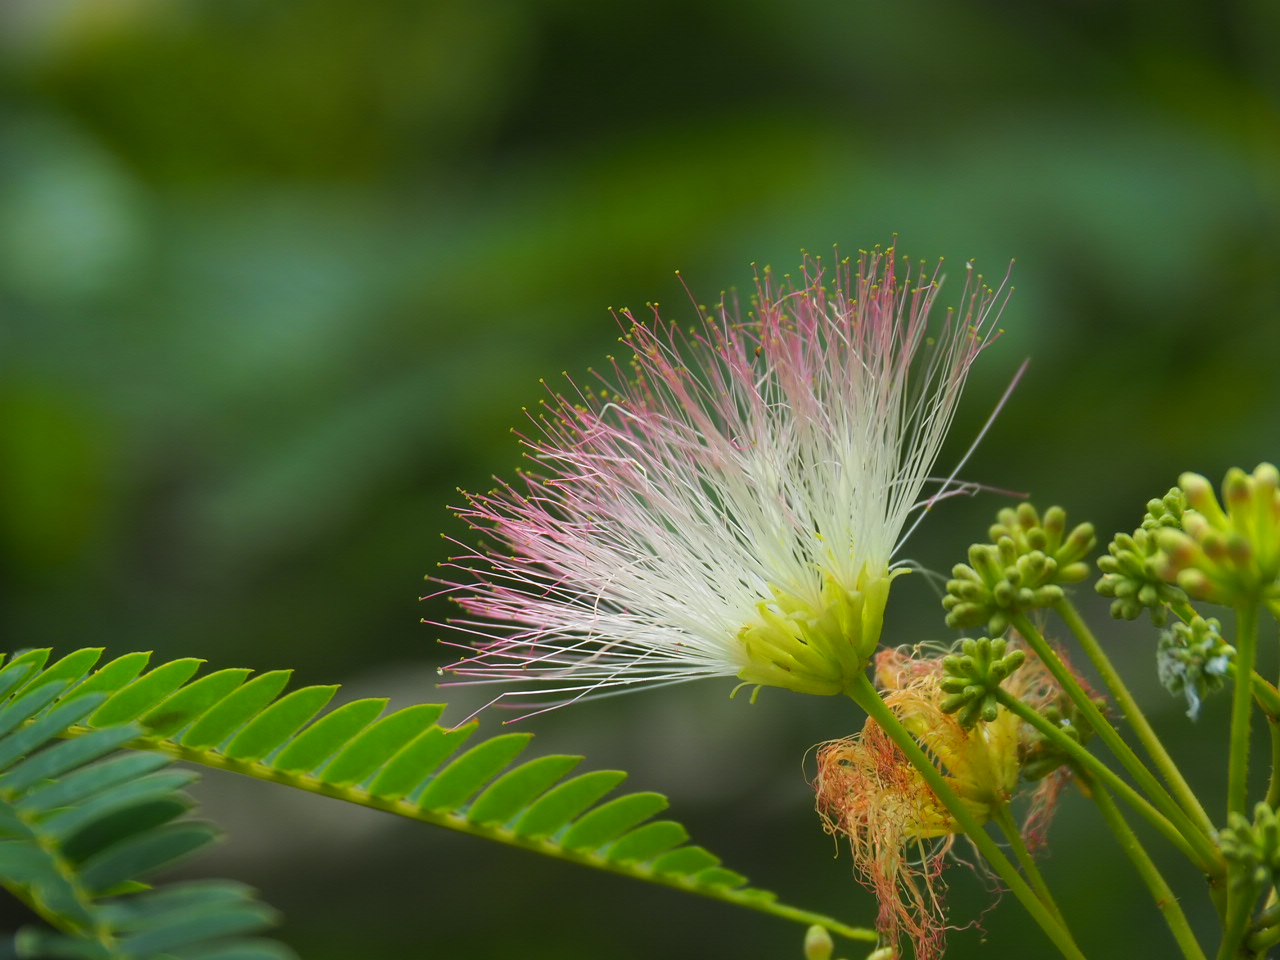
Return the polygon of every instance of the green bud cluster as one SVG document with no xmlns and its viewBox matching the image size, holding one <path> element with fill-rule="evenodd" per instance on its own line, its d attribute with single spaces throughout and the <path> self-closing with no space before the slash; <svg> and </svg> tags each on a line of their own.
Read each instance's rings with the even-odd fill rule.
<svg viewBox="0 0 1280 960">
<path fill-rule="evenodd" d="M 1189 623 L 1175 622 L 1171 628 L 1162 632 L 1157 649 L 1157 668 L 1160 681 L 1172 695 L 1185 695 L 1188 703 L 1187 716 L 1193 720 L 1197 717 L 1203 697 L 1222 688 L 1231 663 L 1235 656 L 1235 649 L 1222 638 L 1219 621 L 1212 618 L 1206 619 L 1197 616 Z"/>
<path fill-rule="evenodd" d="M 1016 508 L 1002 508 L 997 515 L 997 523 L 989 528 L 989 542 L 999 545 L 1005 536 L 1014 542 L 1019 555 L 1028 555 L 1039 551 L 1054 561 L 1057 567 L 1056 581 L 1062 583 L 1077 582 L 1087 578 L 1089 571 L 1084 559 L 1097 543 L 1092 523 L 1080 523 L 1068 532 L 1066 510 L 1057 506 L 1050 507 L 1041 518 L 1031 503 L 1023 502 Z"/>
<path fill-rule="evenodd" d="M 1021 649 L 1007 650 L 1007 642 L 1003 639 L 964 639 L 959 642 L 959 654 L 946 656 L 941 663 L 946 675 L 939 686 L 946 695 L 940 706 L 946 714 L 958 713 L 958 722 L 966 729 L 971 729 L 978 721 L 991 722 L 997 718 L 998 712 L 997 692 L 1001 684 L 1026 661 L 1026 653 Z"/>
<path fill-rule="evenodd" d="M 1160 574 L 1195 598 L 1228 605 L 1280 598 L 1280 472 L 1272 464 L 1262 463 L 1250 475 L 1235 467 L 1228 472 L 1222 486 L 1224 510 L 1206 477 L 1190 472 L 1178 478 L 1188 508 L 1183 513 L 1181 529 L 1161 528 L 1155 534 L 1164 559 Z"/>
<path fill-rule="evenodd" d="M 1069 757 L 1060 747 L 1037 732 L 1033 731 L 1031 740 L 1020 749 L 1021 776 L 1025 780 L 1034 782 L 1042 779 L 1070 761 Z M 1082 746 L 1086 745 L 1094 734 L 1093 727 L 1080 717 L 1076 706 L 1065 698 L 1058 704 L 1049 706 L 1040 712 L 1046 719 L 1068 737 Z M 1098 699 L 1093 702 L 1101 709 L 1105 709 L 1105 701 Z"/>
<path fill-rule="evenodd" d="M 1183 514 L 1186 508 L 1186 500 L 1180 487 L 1174 487 L 1161 498 L 1149 500 L 1147 504 L 1147 511 L 1141 524 L 1142 529 L 1151 530 L 1167 527 L 1181 529 Z"/>
<path fill-rule="evenodd" d="M 1182 589 L 1164 580 L 1161 574 L 1164 558 L 1159 549 L 1155 530 L 1160 528 L 1160 521 L 1154 521 L 1151 528 L 1146 525 L 1153 515 L 1149 512 L 1141 527 L 1131 535 L 1118 534 L 1108 546 L 1109 555 L 1100 557 L 1096 563 L 1103 576 L 1094 586 L 1098 593 L 1113 600 L 1110 609 L 1112 617 L 1128 620 L 1136 619 L 1144 609 L 1149 610 L 1155 626 L 1161 626 L 1167 621 L 1169 604 L 1186 602 L 1187 597 Z M 1149 505 L 1162 503 L 1153 499 Z"/>
<path fill-rule="evenodd" d="M 1081 581 L 1089 574 L 1084 559 L 1097 543 L 1092 524 L 1083 523 L 1067 532 L 1065 511 L 1058 507 L 1049 508 L 1042 519 L 1032 505 L 1023 503 L 1016 510 L 1007 508 L 998 513 L 998 522 L 990 528 L 992 543 L 971 545 L 968 556 L 969 564 L 956 564 L 943 601 L 949 627 L 962 628 L 986 625 L 992 635 L 1004 634 L 1013 615 L 1056 603 L 1064 594 L 1059 584 Z"/>
<path fill-rule="evenodd" d="M 1272 884 L 1280 871 L 1280 821 L 1275 812 L 1263 801 L 1255 806 L 1253 823 L 1240 813 L 1229 814 L 1228 826 L 1218 833 L 1218 843 L 1228 865 L 1230 882 L 1234 885 L 1264 889 Z"/>
</svg>

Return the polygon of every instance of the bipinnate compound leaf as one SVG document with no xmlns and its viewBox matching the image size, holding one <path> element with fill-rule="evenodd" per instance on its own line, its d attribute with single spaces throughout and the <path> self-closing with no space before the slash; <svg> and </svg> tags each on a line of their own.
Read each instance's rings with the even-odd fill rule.
<svg viewBox="0 0 1280 960">
<path fill-rule="evenodd" d="M 703 848 L 689 845 L 686 830 L 674 821 L 650 819 L 668 806 L 665 796 L 647 791 L 607 798 L 626 778 L 621 771 L 595 770 L 567 778 L 582 758 L 558 754 L 520 762 L 532 736 L 526 732 L 491 736 L 463 749 L 479 725 L 441 726 L 442 704 L 413 705 L 382 716 L 388 700 L 362 698 L 324 711 L 338 688 L 312 685 L 284 694 L 290 671 L 218 670 L 192 680 L 200 662 L 190 658 L 156 666 L 144 674 L 149 654 L 129 654 L 92 671 L 99 651 L 76 652 L 44 669 L 49 651 L 21 654 L 0 669 L 0 801 L 0 866 L 0 882 L 24 884 L 45 911 L 106 917 L 128 949 L 191 960 L 282 960 L 276 943 L 241 936 L 262 927 L 272 916 L 238 885 L 204 884 L 109 896 L 213 842 L 217 830 L 190 817 L 183 789 L 193 774 L 164 767 L 169 758 L 225 769 L 540 853 L 830 929 L 852 939 L 874 941 L 876 933 L 777 902 L 773 894 L 752 887 Z M 77 878 L 74 885 L 33 846 L 18 848 L 3 839 L 36 822 Z M 60 951 L 81 949 L 72 931 Z M 55 736 L 69 742 L 38 749 Z"/>
<path fill-rule="evenodd" d="M 155 682 L 151 693 L 140 695 L 136 677 L 145 659 L 132 657 L 80 694 L 93 678 L 81 679 L 97 660 L 97 650 L 64 658 L 49 668 L 52 678 L 29 674 L 25 682 L 7 683 L 23 672 L 23 663 L 0 681 L 0 713 L 5 729 L 0 735 L 0 884 L 48 922 L 49 928 L 22 928 L 8 943 L 11 956 L 100 960 L 170 960 L 239 955 L 291 960 L 294 955 L 280 944 L 244 937 L 261 932 L 274 921 L 274 912 L 257 901 L 249 888 L 235 884 L 189 884 L 153 889 L 148 886 L 154 875 L 209 845 L 217 836 L 216 828 L 187 816 L 194 802 L 181 790 L 197 777 L 193 771 L 169 769 L 170 759 L 159 753 L 121 752 L 125 746 L 145 741 L 139 724 L 117 722 L 94 728 L 100 717 L 114 718 L 103 706 L 118 704 L 117 717 L 146 710 L 146 701 L 168 695 L 188 679 L 198 663 L 151 671 L 169 679 Z M 43 664 L 43 657 L 26 660 L 27 665 Z"/>
</svg>

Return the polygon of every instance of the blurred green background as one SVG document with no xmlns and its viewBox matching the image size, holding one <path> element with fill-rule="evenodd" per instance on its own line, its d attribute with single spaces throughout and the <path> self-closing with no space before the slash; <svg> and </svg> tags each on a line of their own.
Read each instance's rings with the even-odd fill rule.
<svg viewBox="0 0 1280 960">
<path fill-rule="evenodd" d="M 346 682 L 346 694 L 436 700 L 437 631 L 417 622 L 449 611 L 417 600 L 447 548 L 438 534 L 465 535 L 445 506 L 519 463 L 510 428 L 542 393 L 538 378 L 583 369 L 616 347 L 617 328 L 605 309 L 662 300 L 671 319 L 691 318 L 675 268 L 704 300 L 750 279 L 752 261 L 789 269 L 805 250 L 866 247 L 900 233 L 904 252 L 1002 272 L 1017 257 L 1007 332 L 978 367 L 949 457 L 959 456 L 1024 356 L 1031 371 L 964 475 L 1061 503 L 1105 532 L 1130 528 L 1184 468 L 1211 474 L 1280 456 L 1276 381 L 1280 350 L 1280 7 L 1268 0 L 1173 5 L 1151 2 L 649 0 L 648 4 L 545 0 L 2 0 L 0 33 L 0 644 L 206 656 L 215 666 L 296 667 L 299 682 Z M 281 934 L 309 958 L 511 958 L 799 957 L 802 930 L 787 923 L 210 773 L 200 796 L 232 837 L 200 870 L 248 879 L 288 916 Z M 811 746 L 861 725 L 849 704 L 766 691 L 757 705 L 727 701 L 727 680 L 580 706 L 531 721 L 544 751 L 586 752 L 589 764 L 631 769 L 633 788 L 665 791 L 697 839 L 786 900 L 868 924 L 875 906 L 813 814 L 802 758 Z M 1167 954 L 1159 917 L 1084 801 L 1066 798 L 1045 868 L 1092 957 Z M 1218 790 L 1225 723 L 1217 700 L 1194 727 L 1154 682 L 1152 628 L 1106 621 L 1104 604 L 1086 586 L 1077 591 L 1195 779 Z M 1051 955 L 1010 896 L 992 913 L 985 883 L 955 870 L 950 897 L 957 925 L 949 958 Z M 938 509 L 907 552 L 938 571 L 957 561 L 1003 501 L 989 495 Z M 948 637 L 925 577 L 895 587 L 889 641 Z M 1190 912 L 1209 929 L 1198 881 L 1173 863 Z M 462 693 L 448 715 L 460 720 L 477 699 Z"/>
</svg>

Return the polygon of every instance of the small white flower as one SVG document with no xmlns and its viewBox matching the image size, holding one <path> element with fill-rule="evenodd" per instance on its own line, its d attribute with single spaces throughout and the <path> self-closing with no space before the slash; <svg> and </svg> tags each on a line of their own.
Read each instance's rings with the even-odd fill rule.
<svg viewBox="0 0 1280 960">
<path fill-rule="evenodd" d="M 509 685 L 501 697 L 539 696 L 557 704 L 647 684 L 677 683 L 703 676 L 736 676 L 747 684 L 780 686 L 809 693 L 839 694 L 861 673 L 878 642 L 897 549 L 930 503 L 958 490 L 950 477 L 923 494 L 974 358 L 992 338 L 1003 296 L 968 277 L 961 307 L 929 333 L 927 319 L 941 283 L 940 269 L 913 277 L 889 247 L 841 264 L 828 285 L 820 261 L 807 260 L 800 282 L 778 281 L 765 270 L 746 318 L 722 304 L 686 337 L 653 317 L 648 325 L 623 312 L 634 357 L 625 373 L 615 361 L 602 389 L 575 386 L 570 396 L 555 394 L 536 420 L 540 435 L 524 439 L 537 470 L 487 495 L 470 495 L 458 514 L 492 537 L 487 548 L 452 559 L 460 579 L 442 581 L 468 615 L 448 622 L 476 636 L 472 655 L 445 669 L 467 681 Z"/>
</svg>

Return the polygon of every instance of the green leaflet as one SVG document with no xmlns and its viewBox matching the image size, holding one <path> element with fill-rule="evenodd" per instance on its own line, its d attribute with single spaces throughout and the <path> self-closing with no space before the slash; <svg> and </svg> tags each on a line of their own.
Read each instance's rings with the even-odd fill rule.
<svg viewBox="0 0 1280 960">
<path fill-rule="evenodd" d="M 97 651 L 72 654 L 40 673 L 49 651 L 30 651 L 0 670 L 0 732 L 40 728 L 37 738 L 57 728 L 77 739 L 19 762 L 0 776 L 0 796 L 7 782 L 30 790 L 15 807 L 12 825 L 0 809 L 0 838 L 23 818 L 42 817 L 52 838 L 65 845 L 87 888 L 102 892 L 198 850 L 217 834 L 211 826 L 187 820 L 185 801 L 175 800 L 190 774 L 162 769 L 164 760 L 144 754 L 110 755 L 129 736 L 126 746 L 273 781 L 585 865 L 697 893 L 808 924 L 818 924 L 852 939 L 875 941 L 875 933 L 781 904 L 767 891 L 745 887 L 746 880 L 702 848 L 686 845 L 687 833 L 677 822 L 649 820 L 668 805 L 656 792 L 627 794 L 602 802 L 626 777 L 621 771 L 596 770 L 564 780 L 582 758 L 563 755 L 544 756 L 510 767 L 530 743 L 530 734 L 500 734 L 458 753 L 477 728 L 476 721 L 457 728 L 439 726 L 443 705 L 418 704 L 381 717 L 386 699 L 356 700 L 317 716 L 336 694 L 336 686 L 305 687 L 282 696 L 290 671 L 271 671 L 248 681 L 248 669 L 222 670 L 191 680 L 199 662 L 189 659 L 160 665 L 141 676 L 148 654 L 122 656 L 80 679 L 96 660 Z M 249 903 L 238 887 L 225 885 L 190 888 L 190 898 L 153 891 L 110 916 L 140 949 L 178 950 L 185 960 L 281 960 L 280 947 L 267 941 L 233 938 L 263 924 L 269 913 Z M 0 839 L 0 872 L 42 869 Z M 42 895 L 73 905 L 75 891 L 62 890 L 46 871 Z M 225 937 L 205 952 L 189 948 L 184 937 Z M 83 705 L 73 702 L 87 694 L 97 694 Z"/>
<path fill-rule="evenodd" d="M 377 717 L 387 703 L 387 699 L 366 699 L 351 702 L 323 717 L 283 748 L 272 765 L 278 770 L 288 773 L 309 773 L 355 737 Z"/>
<path fill-rule="evenodd" d="M 260 713 L 232 738 L 226 749 L 227 756 L 246 762 L 261 759 L 292 736 L 330 701 L 338 689 L 337 685 L 304 687 L 289 694 L 273 703 Z"/>
<path fill-rule="evenodd" d="M 128 722 L 137 718 L 154 707 L 160 701 L 189 680 L 204 661 L 194 658 L 187 658 L 170 662 L 154 669 L 115 692 L 90 718 L 89 724 L 98 727 Z"/>
<path fill-rule="evenodd" d="M 345 786 L 363 781 L 408 743 L 434 724 L 444 709 L 442 705 L 424 705 L 407 707 L 379 720 L 348 743 L 320 773 L 320 778 L 331 785 Z"/>
<path fill-rule="evenodd" d="M 113 844 L 84 863 L 80 872 L 81 883 L 91 892 L 107 891 L 134 877 L 149 875 L 186 857 L 213 842 L 217 836 L 216 828 L 209 824 L 186 822 L 147 830 L 125 841 Z"/>
<path fill-rule="evenodd" d="M 430 782 L 418 799 L 418 804 L 422 809 L 440 812 L 452 811 L 463 804 L 519 754 L 528 744 L 532 734 L 506 734 L 486 740 L 454 761 Z"/>
<path fill-rule="evenodd" d="M 538 838 L 554 833 L 618 785 L 627 775 L 621 771 L 595 771 L 577 777 L 555 788 L 530 805 L 515 825 L 515 834 L 526 839 Z"/>
<path fill-rule="evenodd" d="M 216 938 L 256 931 L 276 919 L 274 912 L 262 904 L 252 903 L 229 905 L 220 902 L 195 910 L 189 910 L 183 916 L 169 916 L 166 924 L 123 938 L 119 948 L 126 954 L 147 956 L 186 947 Z"/>
<path fill-rule="evenodd" d="M 85 798 L 125 782 L 134 780 L 167 765 L 169 760 L 162 755 L 126 754 L 97 763 L 53 783 L 34 789 L 19 801 L 18 810 L 32 814 L 80 803 Z M 126 726 L 123 731 L 129 734 L 133 730 Z M 88 739 L 98 734 L 87 734 L 84 739 Z"/>
<path fill-rule="evenodd" d="M 569 849 L 587 851 L 597 849 L 653 815 L 667 808 L 669 802 L 663 795 L 655 793 L 635 793 L 611 801 L 583 815 L 569 828 L 561 839 L 562 845 Z"/>
<path fill-rule="evenodd" d="M 653 864 L 654 872 L 661 875 L 680 876 L 691 875 L 719 865 L 720 860 L 701 847 L 691 846 L 677 849 L 661 856 Z"/>
<path fill-rule="evenodd" d="M 68 693 L 68 699 L 99 693 L 113 694 L 118 691 L 142 671 L 150 659 L 150 652 L 136 652 L 119 657 L 98 669 Z M 33 683 L 40 682 L 38 677 Z"/>
<path fill-rule="evenodd" d="M 583 759 L 579 756 L 549 755 L 525 763 L 499 778 L 477 799 L 468 812 L 468 818 L 471 822 L 484 825 L 506 823 L 575 767 Z"/>
<path fill-rule="evenodd" d="M 223 699 L 239 686 L 252 671 L 244 668 L 227 668 L 205 676 L 184 687 L 160 703 L 142 718 L 141 723 L 153 736 L 166 737 L 175 733 L 188 723 L 204 714 L 212 706 Z"/>
<path fill-rule="evenodd" d="M 632 863 L 651 859 L 688 840 L 688 833 L 682 825 L 673 821 L 654 821 L 629 832 L 610 847 L 606 855 L 611 862 L 620 863 Z"/>
<path fill-rule="evenodd" d="M 128 658 L 110 674 L 120 686 L 114 690 L 102 679 L 82 694 L 85 683 L 72 687 L 96 658 L 71 656 L 50 667 L 55 676 L 33 675 L 26 684 L 10 683 L 0 702 L 5 728 L 0 741 L 0 883 L 46 920 L 53 929 L 26 928 L 12 939 L 20 955 L 105 960 L 159 960 L 163 957 L 204 958 L 258 955 L 276 960 L 294 960 L 288 949 L 269 941 L 236 939 L 263 930 L 275 916 L 243 886 L 196 884 L 151 890 L 141 880 L 207 846 L 218 835 L 212 826 L 185 817 L 193 802 L 179 790 L 196 777 L 192 771 L 164 769 L 170 761 L 162 755 L 118 753 L 120 746 L 140 740 L 141 727 L 118 723 L 95 730 L 84 719 L 100 712 L 142 667 L 140 658 Z"/>
<path fill-rule="evenodd" d="M 105 648 L 85 648 L 69 654 L 40 673 L 39 683 L 62 681 L 72 683 L 81 679 L 100 659 Z"/>
<path fill-rule="evenodd" d="M 23 791 L 46 779 L 51 779 L 81 767 L 115 750 L 132 738 L 134 731 L 128 727 L 121 726 L 94 732 L 76 740 L 64 742 L 36 754 L 20 763 L 0 778 L 0 790 Z"/>
<path fill-rule="evenodd" d="M 411 795 L 426 778 L 474 732 L 478 725 L 473 722 L 462 727 L 449 730 L 439 727 L 430 728 L 400 750 L 373 780 L 369 789 L 371 794 L 379 799 L 392 800 Z"/>
<path fill-rule="evenodd" d="M 182 745 L 196 750 L 217 746 L 230 737 L 233 733 L 274 699 L 287 683 L 292 671 L 278 670 L 262 674 L 238 688 L 203 714 L 180 739 Z"/>
</svg>

